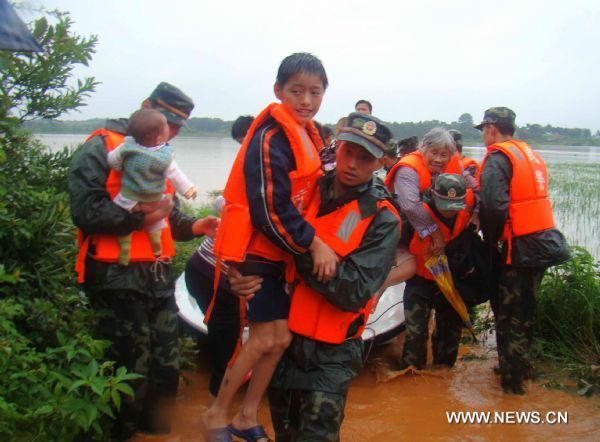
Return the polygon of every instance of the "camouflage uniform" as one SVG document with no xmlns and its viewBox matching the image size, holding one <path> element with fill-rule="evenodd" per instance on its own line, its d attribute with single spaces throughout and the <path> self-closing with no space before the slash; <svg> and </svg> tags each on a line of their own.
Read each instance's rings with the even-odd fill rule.
<svg viewBox="0 0 600 442">
<path fill-rule="evenodd" d="M 85 258 L 85 275 L 83 287 L 97 315 L 99 336 L 113 342 L 106 357 L 116 361 L 116 367 L 123 366 L 131 372 L 142 374 L 144 378 L 131 383 L 136 397 L 122 396 L 123 403 L 117 416 L 113 436 L 119 440 L 130 438 L 137 428 L 153 433 L 160 433 L 169 431 L 168 416 L 164 411 L 174 400 L 178 385 L 178 334 L 172 269 L 170 263 L 159 261 L 132 262 L 126 266 L 94 259 L 95 251 L 92 242 Z M 73 222 L 85 235 L 108 234 L 123 236 L 144 228 L 145 218 L 141 212 L 129 212 L 113 204 L 105 187 L 110 171 L 105 143 L 101 136 L 96 136 L 85 142 L 75 154 L 71 166 L 68 182 Z M 164 114 L 170 124 L 181 126 L 194 107 L 192 100 L 178 89 L 167 83 L 160 83 L 148 99 L 150 104 Z M 189 240 L 195 237 L 191 227 L 196 219 L 180 212 L 178 199 L 174 197 L 174 206 L 169 216 L 172 237 L 176 240 Z M 108 120 L 105 127 L 110 132 L 124 136 L 127 131 L 127 120 Z"/>
<path fill-rule="evenodd" d="M 509 249 L 505 241 L 501 240 L 509 213 L 511 198 L 510 192 L 513 175 L 513 167 L 508 157 L 500 151 L 493 151 L 486 155 L 480 178 L 480 219 L 489 261 L 493 270 L 493 287 L 490 301 L 495 316 L 497 345 L 500 366 L 501 384 L 504 391 L 523 394 L 523 379 L 531 376 L 531 366 L 529 358 L 529 351 L 531 344 L 536 292 L 546 268 L 566 261 L 570 254 L 565 238 L 559 230 L 552 228 L 512 238 L 510 249 L 511 265 L 506 265 Z M 506 128 L 515 128 L 515 112 L 505 107 L 496 107 L 485 110 L 483 121 L 475 128 L 483 130 L 486 124 L 501 125 Z"/>
<path fill-rule="evenodd" d="M 278 388 L 269 388 L 268 395 L 272 420 L 277 436 L 277 442 L 340 441 L 339 433 L 344 416 L 344 411 L 347 394 L 347 385 L 341 393 L 305 390 L 290 390 Z"/>
<path fill-rule="evenodd" d="M 425 368 L 427 357 L 428 324 L 431 310 L 435 308 L 435 316 L 436 326 L 432 338 L 433 363 L 446 365 L 452 367 L 456 361 L 462 330 L 462 322 L 459 316 L 441 293 L 436 283 L 416 275 L 407 282 L 404 294 L 404 307 L 406 330 L 406 334 L 401 364 L 401 368 L 405 368 L 411 365 L 419 369 Z"/>
<path fill-rule="evenodd" d="M 117 366 L 125 366 L 128 371 L 143 375 L 145 377 L 131 382 L 135 397 L 124 396 L 119 414 L 120 422 L 115 435 L 127 436 L 139 427 L 146 430 L 168 431 L 168 424 L 163 413 L 174 400 L 179 378 L 177 308 L 173 297 L 154 297 L 148 293 L 123 290 L 111 290 L 91 294 L 90 300 L 98 315 L 98 335 L 112 343 L 107 353 L 107 358 L 115 361 Z"/>
<path fill-rule="evenodd" d="M 501 269 L 497 293 L 493 294 L 490 300 L 496 323 L 496 337 L 500 368 L 501 385 L 504 390 L 516 393 L 522 393 L 523 380 L 531 377 L 531 364 L 529 356 L 533 330 L 535 305 L 535 295 L 544 273 L 544 269 L 534 268 L 520 268 L 508 266 Z"/>
<path fill-rule="evenodd" d="M 296 334 L 280 361 L 272 378 L 268 393 L 272 420 L 278 441 L 339 441 L 349 383 L 363 366 L 364 348 L 362 338 L 352 338 L 360 325 L 367 318 L 361 317 L 351 325 L 347 333 L 348 339 L 336 344 L 327 343 Z M 332 171 L 319 180 L 319 191 L 321 196 L 320 215 L 330 213 L 352 201 L 357 201 L 361 217 L 374 215 L 358 247 L 348 254 L 339 264 L 333 277 L 327 282 L 318 281 L 312 271 L 313 266 L 312 255 L 308 252 L 295 257 L 296 269 L 300 277 L 311 287 L 342 312 L 359 312 L 383 283 L 392 265 L 399 237 L 398 219 L 390 210 L 378 208 L 378 201 L 390 200 L 391 196 L 380 180 L 373 179 L 348 189 L 341 195 L 335 195 L 336 172 Z M 355 127 L 355 133 L 370 127 L 366 122 L 370 122 L 376 132 L 371 134 L 379 140 L 376 146 L 370 141 L 365 145 L 359 144 L 372 154 L 377 148 L 381 157 L 383 149 L 377 146 L 391 139 L 391 132 L 373 117 L 353 113 L 348 117 L 347 128 Z M 346 134 L 342 129 L 339 140 L 345 141 Z M 363 143 L 361 135 L 356 135 L 355 141 Z"/>
</svg>

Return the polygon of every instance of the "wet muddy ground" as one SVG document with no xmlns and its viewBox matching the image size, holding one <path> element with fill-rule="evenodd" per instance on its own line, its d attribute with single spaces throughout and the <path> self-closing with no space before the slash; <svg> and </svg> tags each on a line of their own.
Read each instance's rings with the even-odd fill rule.
<svg viewBox="0 0 600 442">
<path fill-rule="evenodd" d="M 500 389 L 498 377 L 491 371 L 496 359 L 495 350 L 485 343 L 462 346 L 458 362 L 453 369 L 429 369 L 422 374 L 401 376 L 385 382 L 377 382 L 394 376 L 391 367 L 394 359 L 401 353 L 402 336 L 391 343 L 374 349 L 365 368 L 351 386 L 341 436 L 342 441 L 457 440 L 480 441 L 539 440 L 600 441 L 600 400 L 597 396 L 587 399 L 565 391 L 545 389 L 540 380 L 526 383 L 526 396 L 505 395 Z M 209 374 L 208 367 L 203 366 L 194 372 L 185 372 L 190 384 L 182 384 L 175 414 L 173 432 L 167 436 L 154 436 L 138 435 L 133 442 L 175 442 L 202 441 L 199 431 L 198 418 L 212 400 L 207 389 Z M 505 419 L 505 423 L 448 423 L 447 412 L 477 412 L 491 412 L 490 418 Z M 517 423 L 518 415 L 511 412 L 536 412 L 540 422 L 567 417 L 568 423 Z M 271 435 L 272 431 L 267 403 L 263 402 L 259 417 Z M 242 401 L 240 393 L 234 408 Z"/>
</svg>

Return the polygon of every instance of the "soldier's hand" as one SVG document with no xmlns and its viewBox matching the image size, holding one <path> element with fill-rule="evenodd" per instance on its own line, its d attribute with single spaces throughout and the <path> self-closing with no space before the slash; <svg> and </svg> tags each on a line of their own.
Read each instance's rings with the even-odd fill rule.
<svg viewBox="0 0 600 442">
<path fill-rule="evenodd" d="M 213 237 L 216 235 L 216 232 L 219 225 L 220 219 L 214 216 L 210 215 L 204 218 L 196 220 L 192 225 L 192 231 L 194 235 L 205 235 Z"/>
<path fill-rule="evenodd" d="M 263 280 L 260 276 L 254 275 L 244 276 L 234 267 L 230 265 L 228 272 L 228 281 L 230 285 L 232 293 L 237 296 L 244 299 L 249 300 L 253 298 L 255 293 L 262 287 L 261 284 Z"/>
<path fill-rule="evenodd" d="M 145 220 L 144 224 L 147 226 L 154 223 L 159 220 L 168 217 L 174 205 L 172 197 L 167 198 L 155 202 L 147 203 L 139 203 L 135 206 L 134 211 L 139 211 L 145 213 Z"/>
<path fill-rule="evenodd" d="M 430 234 L 432 242 L 431 251 L 431 255 L 438 256 L 442 254 L 445 246 L 445 241 L 443 235 L 439 229 Z"/>
<path fill-rule="evenodd" d="M 309 249 L 311 253 L 313 261 L 313 268 L 312 273 L 320 283 L 327 283 L 332 278 L 336 271 L 339 260 L 336 253 L 324 242 L 315 235 Z"/>
</svg>

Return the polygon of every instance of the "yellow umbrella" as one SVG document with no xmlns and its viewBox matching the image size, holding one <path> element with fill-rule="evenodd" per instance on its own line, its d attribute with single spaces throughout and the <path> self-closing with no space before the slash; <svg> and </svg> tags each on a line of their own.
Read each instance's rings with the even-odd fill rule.
<svg viewBox="0 0 600 442">
<path fill-rule="evenodd" d="M 454 285 L 448 264 L 447 255 L 440 255 L 438 256 L 431 256 L 425 263 L 426 268 L 431 272 L 440 290 L 450 304 L 455 310 L 463 321 L 465 325 L 471 333 L 472 337 L 475 339 L 473 328 L 466 306 L 461 296 Z"/>
</svg>

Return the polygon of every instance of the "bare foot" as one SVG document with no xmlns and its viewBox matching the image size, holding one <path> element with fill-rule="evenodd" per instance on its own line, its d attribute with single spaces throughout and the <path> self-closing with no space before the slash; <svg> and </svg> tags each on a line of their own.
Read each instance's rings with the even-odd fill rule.
<svg viewBox="0 0 600 442">
<path fill-rule="evenodd" d="M 200 430 L 207 440 L 209 440 L 207 436 L 209 435 L 210 431 L 216 429 L 223 428 L 227 426 L 227 421 L 226 414 L 216 412 L 210 408 L 201 415 L 199 420 Z"/>
</svg>

